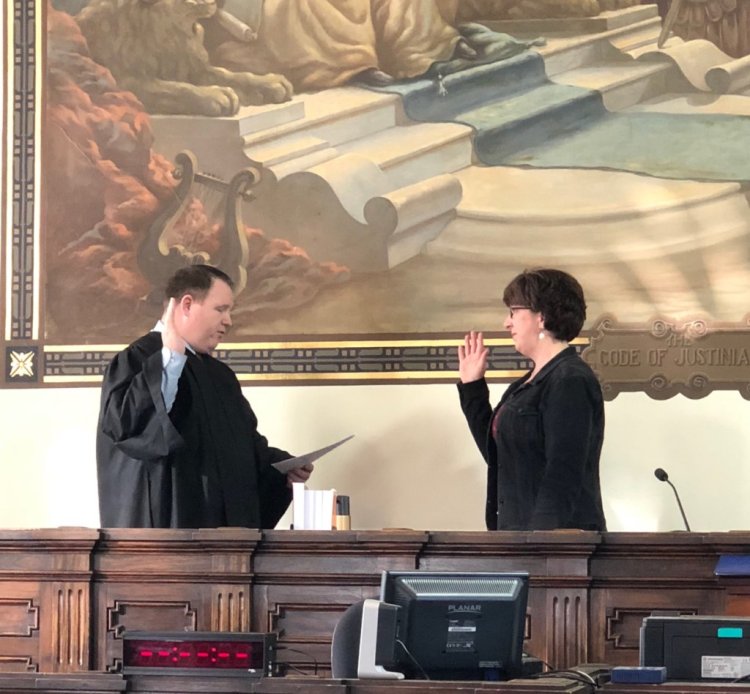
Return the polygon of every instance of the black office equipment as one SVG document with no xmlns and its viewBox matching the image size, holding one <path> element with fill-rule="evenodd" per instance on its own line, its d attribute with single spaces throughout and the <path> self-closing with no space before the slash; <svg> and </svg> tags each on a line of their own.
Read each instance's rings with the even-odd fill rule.
<svg viewBox="0 0 750 694">
<path fill-rule="evenodd" d="M 403 672 L 410 678 L 481 680 L 504 680 L 519 676 L 523 673 L 523 643 L 528 592 L 528 575 L 524 573 L 438 572 L 421 571 L 385 571 L 382 577 L 380 598 L 383 602 L 397 605 L 401 608 L 398 618 L 396 660 L 392 668 Z"/>
<path fill-rule="evenodd" d="M 640 634 L 640 666 L 666 666 L 668 680 L 733 680 L 750 674 L 750 618 L 721 616 L 652 616 L 644 618 Z"/>
</svg>

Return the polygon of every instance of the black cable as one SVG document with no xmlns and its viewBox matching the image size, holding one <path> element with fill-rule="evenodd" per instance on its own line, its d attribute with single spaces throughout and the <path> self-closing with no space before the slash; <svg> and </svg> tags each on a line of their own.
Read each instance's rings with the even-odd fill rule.
<svg viewBox="0 0 750 694">
<path fill-rule="evenodd" d="M 549 663 L 525 651 L 523 655 L 541 662 L 543 666 L 547 668 L 547 672 L 538 673 L 527 676 L 528 679 L 532 679 L 548 677 L 558 677 L 572 679 L 579 681 L 592 687 L 592 692 L 596 691 L 599 687 L 599 683 L 590 675 L 584 671 L 573 668 L 558 670 Z"/>
<path fill-rule="evenodd" d="M 569 668 L 557 672 L 571 674 L 580 676 L 583 680 L 585 682 L 591 685 L 595 691 L 599 686 L 598 682 L 588 673 L 584 671 L 580 670 L 576 668 Z"/>
<path fill-rule="evenodd" d="M 296 672 L 301 675 L 305 676 L 309 676 L 309 673 L 308 673 L 302 669 L 288 662 L 283 663 L 285 664 L 286 669 L 290 669 Z M 315 676 L 317 676 L 317 673 L 315 673 Z"/>
<path fill-rule="evenodd" d="M 312 660 L 314 665 L 314 670 L 313 675 L 317 677 L 318 675 L 318 662 L 316 658 L 307 652 L 288 646 L 277 645 L 275 649 L 276 651 L 285 650 L 300 654 Z M 284 665 L 302 674 L 307 675 L 304 671 L 288 662 L 285 662 Z"/>
<path fill-rule="evenodd" d="M 403 641 L 397 638 L 396 643 L 401 646 L 401 647 L 408 657 L 412 663 L 417 668 L 423 679 L 430 680 L 429 676 L 427 674 L 421 665 L 411 653 Z"/>
<path fill-rule="evenodd" d="M 554 671 L 555 669 L 551 664 L 536 656 L 528 652 L 524 652 L 523 655 L 538 661 L 545 667 L 550 671 Z"/>
</svg>

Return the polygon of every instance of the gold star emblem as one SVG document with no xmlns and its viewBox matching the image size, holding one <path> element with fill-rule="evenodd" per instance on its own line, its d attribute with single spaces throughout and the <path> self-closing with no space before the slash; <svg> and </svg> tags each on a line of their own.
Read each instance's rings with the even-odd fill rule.
<svg viewBox="0 0 750 694">
<path fill-rule="evenodd" d="M 11 351 L 10 354 L 11 360 L 10 377 L 33 377 L 34 373 L 34 368 L 33 364 L 34 352 L 21 352 Z"/>
</svg>

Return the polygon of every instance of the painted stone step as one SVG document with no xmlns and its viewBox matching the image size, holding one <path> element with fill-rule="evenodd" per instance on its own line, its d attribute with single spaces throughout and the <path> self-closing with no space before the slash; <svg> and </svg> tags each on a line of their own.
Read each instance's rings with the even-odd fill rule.
<svg viewBox="0 0 750 694">
<path fill-rule="evenodd" d="M 197 156 L 201 171 L 209 171 L 227 180 L 250 163 L 242 154 L 241 145 L 243 138 L 250 136 L 254 133 L 265 132 L 271 127 L 278 128 L 289 124 L 302 122 L 305 116 L 305 104 L 299 100 L 293 100 L 284 103 L 253 107 L 243 107 L 233 116 L 219 117 L 168 115 L 150 115 L 151 124 L 155 142 L 153 149 L 172 161 L 177 153 L 187 148 Z"/>
<path fill-rule="evenodd" d="M 156 150 L 171 160 L 182 149 L 188 148 L 196 155 L 200 169 L 228 180 L 239 170 L 248 166 L 285 164 L 286 172 L 310 166 L 310 155 L 349 140 L 363 137 L 395 125 L 398 97 L 356 88 L 342 88 L 313 94 L 298 95 L 284 104 L 242 108 L 235 116 L 218 118 L 186 116 L 152 116 Z M 304 160 L 295 168 L 290 163 L 298 159 Z"/>
<path fill-rule="evenodd" d="M 683 85 L 683 81 L 675 67 L 667 63 L 641 63 L 631 61 L 627 62 L 606 63 L 565 72 L 555 75 L 554 82 L 599 91 L 602 95 L 605 108 L 610 111 L 622 110 L 661 93 L 674 86 Z"/>
<path fill-rule="evenodd" d="M 413 184 L 425 178 L 426 171 L 433 176 L 462 169 L 472 164 L 472 129 L 467 126 L 453 123 L 415 123 L 389 129 L 368 137 L 353 141 L 337 148 L 342 154 L 355 153 L 370 159 L 389 177 L 396 189 Z"/>
<path fill-rule="evenodd" d="M 552 78 L 557 74 L 605 60 L 611 60 L 626 51 L 647 45 L 656 45 L 661 27 L 661 20 L 657 17 L 598 34 L 548 39 L 547 44 L 539 48 L 538 52 L 544 57 L 546 75 Z"/>
<path fill-rule="evenodd" d="M 557 260 L 568 262 L 589 263 L 638 262 L 645 259 L 673 256 L 692 249 L 720 247 L 744 238 L 750 233 L 747 203 L 739 184 L 668 180 L 620 172 L 590 170 L 491 168 L 472 167 L 458 174 L 464 193 L 456 218 L 425 250 L 430 255 L 462 258 L 485 263 L 511 258 L 520 265 L 533 265 L 549 259 L 550 244 L 554 245 Z"/>
<path fill-rule="evenodd" d="M 304 105 L 304 118 L 250 134 L 244 138 L 245 147 L 252 151 L 253 147 L 290 136 L 298 136 L 302 133 L 328 141 L 333 146 L 395 125 L 398 96 L 380 93 L 356 87 L 342 87 L 309 94 L 303 94 L 293 97 Z"/>
<path fill-rule="evenodd" d="M 584 17 L 494 20 L 475 20 L 479 23 L 486 25 L 492 30 L 517 36 L 581 35 L 604 32 L 621 28 L 646 20 L 658 17 L 658 5 L 638 5 L 619 10 L 605 11 L 596 16 L 590 17 Z"/>
<path fill-rule="evenodd" d="M 328 142 L 320 138 L 302 134 L 296 134 L 282 138 L 269 140 L 253 147 L 246 147 L 245 152 L 251 159 L 265 168 L 275 167 L 296 158 L 307 157 L 330 147 Z"/>
</svg>

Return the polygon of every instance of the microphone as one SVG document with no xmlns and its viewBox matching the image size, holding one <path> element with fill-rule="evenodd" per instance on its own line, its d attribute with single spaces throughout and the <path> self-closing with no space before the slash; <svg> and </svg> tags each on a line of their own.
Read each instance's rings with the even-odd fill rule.
<svg viewBox="0 0 750 694">
<path fill-rule="evenodd" d="M 658 480 L 665 482 L 672 487 L 686 530 L 691 531 L 687 518 L 682 505 L 676 488 L 673 483 L 669 480 L 667 472 L 661 468 L 654 469 L 654 474 Z"/>
</svg>

